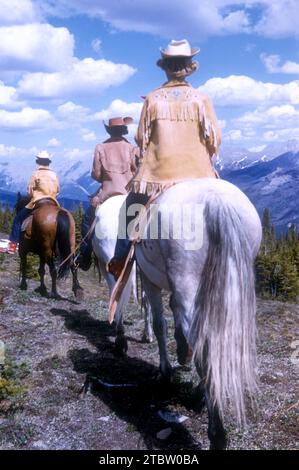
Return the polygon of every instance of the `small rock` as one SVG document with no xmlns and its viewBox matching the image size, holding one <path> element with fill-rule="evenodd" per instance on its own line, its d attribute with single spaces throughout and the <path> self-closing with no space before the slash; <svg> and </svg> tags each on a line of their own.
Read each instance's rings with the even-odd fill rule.
<svg viewBox="0 0 299 470">
<path fill-rule="evenodd" d="M 157 438 L 161 440 L 165 440 L 171 435 L 172 431 L 172 429 L 170 428 L 167 428 L 163 429 L 156 434 Z"/>
<path fill-rule="evenodd" d="M 102 416 L 104 417 L 100 417 L 99 420 L 101 421 L 108 422 L 110 420 L 110 416 Z"/>
<path fill-rule="evenodd" d="M 177 423 L 181 423 L 189 419 L 187 416 L 181 415 L 178 413 L 170 411 L 164 411 L 160 410 L 159 412 L 158 410 L 158 414 L 164 421 L 168 422 Z"/>
<path fill-rule="evenodd" d="M 35 449 L 38 449 L 43 450 L 48 448 L 46 444 L 43 441 L 39 440 L 40 441 L 35 441 L 32 443 L 32 447 Z"/>
</svg>

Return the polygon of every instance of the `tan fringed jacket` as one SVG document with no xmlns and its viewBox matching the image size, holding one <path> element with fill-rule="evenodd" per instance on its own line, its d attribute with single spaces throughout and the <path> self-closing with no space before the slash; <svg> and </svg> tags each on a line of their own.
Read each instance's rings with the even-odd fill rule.
<svg viewBox="0 0 299 470">
<path fill-rule="evenodd" d="M 30 209 L 34 208 L 36 202 L 44 198 L 49 198 L 53 200 L 59 205 L 56 199 L 60 191 L 59 182 L 56 174 L 53 170 L 46 166 L 41 165 L 32 175 L 29 182 L 27 190 L 29 195 L 31 198 L 30 202 L 27 204 L 26 208 Z"/>
<path fill-rule="evenodd" d="M 136 141 L 141 149 L 141 163 L 137 172 L 128 187 L 131 191 L 141 193 L 153 194 L 171 183 L 193 178 L 208 177 L 216 177 L 211 161 L 212 155 L 217 154 L 221 139 L 221 131 L 211 102 L 208 96 L 195 89 L 186 82 L 169 82 L 147 95 L 145 100 L 136 137 Z"/>
<path fill-rule="evenodd" d="M 90 203 L 95 207 L 103 202 L 110 197 L 116 194 L 127 194 L 126 186 L 133 176 L 136 171 L 136 164 L 139 157 L 139 149 L 135 146 L 134 146 L 123 137 L 111 137 L 103 143 L 96 146 L 94 154 L 93 166 L 92 170 L 91 177 L 102 184 L 101 188 L 93 196 Z"/>
</svg>

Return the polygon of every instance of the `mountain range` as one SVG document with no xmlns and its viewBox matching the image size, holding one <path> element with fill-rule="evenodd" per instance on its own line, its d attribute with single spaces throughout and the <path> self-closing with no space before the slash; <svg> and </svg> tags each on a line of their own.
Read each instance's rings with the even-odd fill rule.
<svg viewBox="0 0 299 470">
<path fill-rule="evenodd" d="M 223 146 L 220 154 L 214 163 L 222 179 L 226 179 L 239 187 L 250 199 L 256 207 L 261 216 L 265 207 L 270 209 L 272 221 L 279 231 L 287 229 L 288 224 L 293 223 L 299 226 L 299 140 L 292 140 L 282 143 L 275 143 L 259 149 L 251 150 L 234 146 Z M 59 163 L 53 166 L 58 175 L 61 186 L 60 198 L 65 207 L 72 208 L 81 201 L 86 205 L 88 201 L 88 196 L 98 189 L 98 183 L 91 179 L 90 174 L 92 162 L 92 154 L 90 159 L 84 159 L 74 156 L 67 160 L 61 159 Z M 0 202 L 8 202 L 12 205 L 17 191 L 25 192 L 28 180 L 34 168 L 32 157 L 22 157 L 22 167 L 20 172 L 20 159 L 14 159 L 0 155 Z"/>
</svg>

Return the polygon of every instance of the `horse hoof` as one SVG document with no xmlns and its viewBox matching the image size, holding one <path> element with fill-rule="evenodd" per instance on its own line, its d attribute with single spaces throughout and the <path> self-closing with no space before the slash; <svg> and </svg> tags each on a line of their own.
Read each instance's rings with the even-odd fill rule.
<svg viewBox="0 0 299 470">
<path fill-rule="evenodd" d="M 127 340 L 124 336 L 119 336 L 121 337 L 117 337 L 115 341 L 115 345 L 116 353 L 120 355 L 124 355 L 127 353 L 128 349 L 128 345 Z"/>
<path fill-rule="evenodd" d="M 62 296 L 61 296 L 57 293 L 52 292 L 50 296 L 51 299 L 57 300 L 61 300 L 62 298 Z"/>
<path fill-rule="evenodd" d="M 43 288 L 39 287 L 35 289 L 35 292 L 39 294 L 44 297 L 48 297 L 48 293 L 46 288 Z"/>
<path fill-rule="evenodd" d="M 145 333 L 143 333 L 141 340 L 142 343 L 149 344 L 153 342 L 153 337 L 149 336 Z"/>
<path fill-rule="evenodd" d="M 168 368 L 164 368 L 164 370 L 160 368 L 158 372 L 155 377 L 155 381 L 162 384 L 169 384 L 172 382 L 173 374 L 173 370 L 171 366 L 166 367 Z"/>
</svg>

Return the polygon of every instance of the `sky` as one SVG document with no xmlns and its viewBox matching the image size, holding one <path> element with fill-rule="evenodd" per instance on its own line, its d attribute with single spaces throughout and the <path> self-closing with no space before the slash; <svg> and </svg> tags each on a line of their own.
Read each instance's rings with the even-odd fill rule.
<svg viewBox="0 0 299 470">
<path fill-rule="evenodd" d="M 165 81 L 164 73 L 155 65 L 160 56 L 160 47 L 164 47 L 173 39 L 187 39 L 193 47 L 200 47 L 200 52 L 196 58 L 199 63 L 199 70 L 189 78 L 190 84 L 211 96 L 223 133 L 223 143 L 258 151 L 269 143 L 285 141 L 299 137 L 299 0 L 34 0 L 0 0 L 0 155 L 20 159 L 20 172 L 22 156 L 34 156 L 38 150 L 47 149 L 55 158 L 70 161 L 77 158 L 91 158 L 96 144 L 107 138 L 102 121 L 114 116 L 133 116 L 134 122 L 130 129 L 129 140 L 133 139 L 142 105 L 142 97 Z"/>
</svg>

